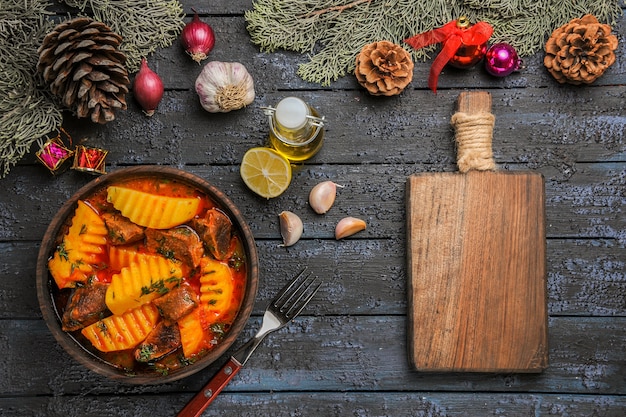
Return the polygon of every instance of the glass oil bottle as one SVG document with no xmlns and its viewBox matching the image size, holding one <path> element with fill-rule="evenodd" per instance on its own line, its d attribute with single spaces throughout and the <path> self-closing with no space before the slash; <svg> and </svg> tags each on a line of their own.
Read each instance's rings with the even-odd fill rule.
<svg viewBox="0 0 626 417">
<path fill-rule="evenodd" d="M 265 107 L 264 112 L 268 117 L 270 130 L 269 135 L 269 145 L 292 162 L 299 162 L 309 159 L 321 149 L 324 139 L 324 117 L 320 117 L 316 110 L 297 97 L 287 97 L 280 101 L 275 108 Z"/>
</svg>

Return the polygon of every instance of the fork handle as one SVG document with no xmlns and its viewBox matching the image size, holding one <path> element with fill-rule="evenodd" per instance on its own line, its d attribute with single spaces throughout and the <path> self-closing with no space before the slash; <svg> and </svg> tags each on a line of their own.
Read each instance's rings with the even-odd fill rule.
<svg viewBox="0 0 626 417">
<path fill-rule="evenodd" d="M 193 397 L 190 401 L 177 415 L 177 417 L 200 417 L 202 413 L 213 401 L 222 390 L 239 371 L 242 368 L 242 364 L 232 357 L 228 361 L 210 381 L 204 386 L 202 390 Z"/>
</svg>

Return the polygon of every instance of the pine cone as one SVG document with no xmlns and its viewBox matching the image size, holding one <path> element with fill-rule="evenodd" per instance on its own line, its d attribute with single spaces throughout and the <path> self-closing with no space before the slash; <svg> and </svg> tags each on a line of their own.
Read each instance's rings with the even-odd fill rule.
<svg viewBox="0 0 626 417">
<path fill-rule="evenodd" d="M 388 41 L 379 41 L 364 46 L 360 53 L 356 56 L 356 63 L 355 74 L 358 81 L 370 94 L 375 95 L 393 96 L 399 94 L 412 81 L 414 64 L 409 53 L 400 46 Z"/>
<path fill-rule="evenodd" d="M 580 19 L 574 19 L 565 25 L 555 30 L 545 45 L 546 56 L 544 58 L 544 65 L 556 80 L 561 83 L 582 84 L 590 84 L 603 74 L 615 61 L 615 51 L 618 45 L 618 40 L 616 36 L 611 34 L 611 26 L 604 24 L 600 24 L 596 17 L 589 14 Z"/>
<path fill-rule="evenodd" d="M 63 105 L 76 112 L 78 118 L 90 117 L 93 122 L 103 124 L 115 119 L 114 110 L 127 108 L 125 95 L 129 90 L 130 83 L 125 65 L 126 55 L 117 49 L 122 39 L 107 26 L 90 18 L 80 17 L 61 23 L 46 35 L 38 51 L 39 57 L 37 69 L 43 76 L 53 94 L 59 97 Z"/>
</svg>

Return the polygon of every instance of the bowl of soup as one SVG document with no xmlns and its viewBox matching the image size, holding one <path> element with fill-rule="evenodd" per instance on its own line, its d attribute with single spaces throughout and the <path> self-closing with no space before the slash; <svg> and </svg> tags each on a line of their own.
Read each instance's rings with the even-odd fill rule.
<svg viewBox="0 0 626 417">
<path fill-rule="evenodd" d="M 133 384 L 152 384 L 169 382 L 186 377 L 204 368 L 221 356 L 234 343 L 250 316 L 256 295 L 258 280 L 258 259 L 254 238 L 239 209 L 222 191 L 202 178 L 179 169 L 159 166 L 139 166 L 120 169 L 97 178 L 80 189 L 60 208 L 45 233 L 38 255 L 36 273 L 38 299 L 44 319 L 57 341 L 78 362 L 101 375 Z"/>
</svg>

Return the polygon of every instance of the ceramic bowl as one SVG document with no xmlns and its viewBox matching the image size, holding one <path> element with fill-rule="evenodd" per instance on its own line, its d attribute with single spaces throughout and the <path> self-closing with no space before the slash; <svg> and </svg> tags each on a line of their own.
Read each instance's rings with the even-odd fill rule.
<svg viewBox="0 0 626 417">
<path fill-rule="evenodd" d="M 170 382 L 189 376 L 208 366 L 222 355 L 235 341 L 243 329 L 251 313 L 256 295 L 258 282 L 258 259 L 254 238 L 240 211 L 222 191 L 200 177 L 182 170 L 159 166 L 138 166 L 120 169 L 96 178 L 76 192 L 60 209 L 51 222 L 43 238 L 37 260 L 36 283 L 39 302 L 43 317 L 53 335 L 61 346 L 77 361 L 89 369 L 107 377 L 132 384 L 154 384 Z M 67 290 L 60 290 L 48 270 L 48 261 L 56 249 L 69 220 L 76 210 L 77 202 L 110 185 L 127 179 L 149 177 L 176 181 L 192 187 L 212 200 L 232 221 L 235 233 L 239 235 L 245 256 L 246 280 L 241 306 L 230 328 L 218 345 L 207 354 L 194 362 L 167 372 L 150 369 L 130 373 L 112 365 L 88 348 L 83 345 L 86 341 L 79 341 L 80 337 L 62 330 L 61 317 L 66 306 L 61 300 L 60 293 Z"/>
</svg>

